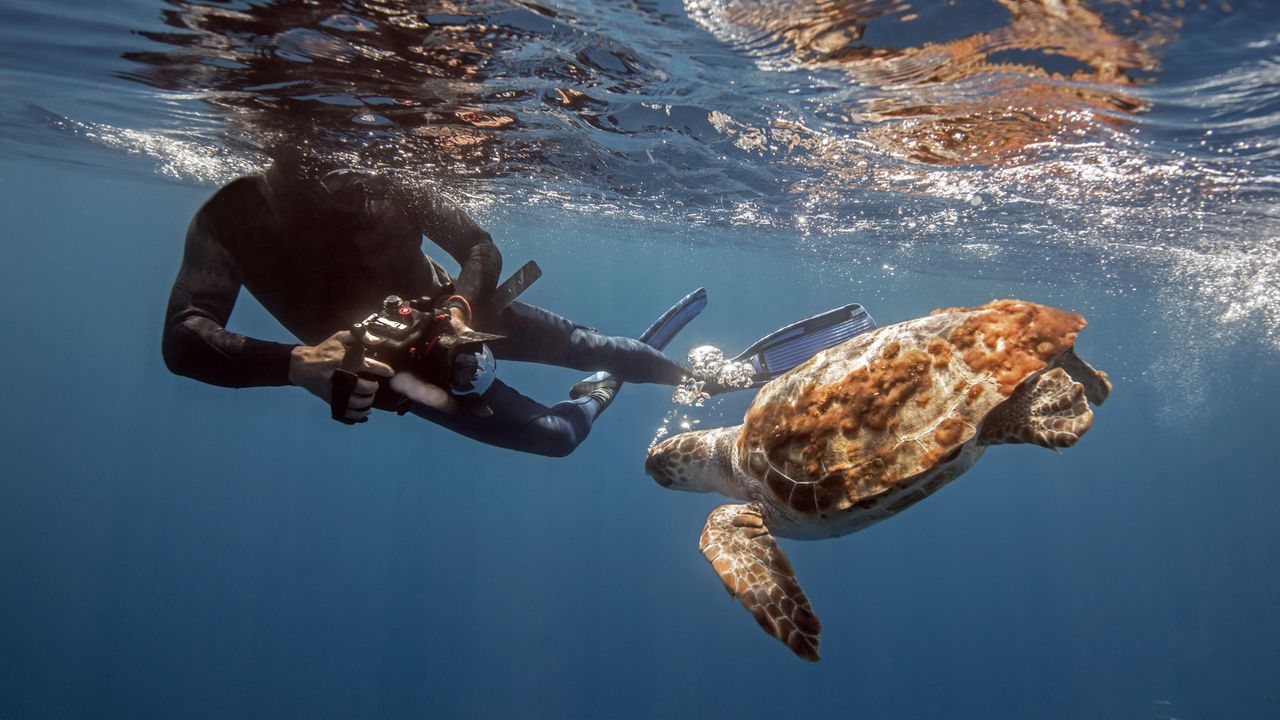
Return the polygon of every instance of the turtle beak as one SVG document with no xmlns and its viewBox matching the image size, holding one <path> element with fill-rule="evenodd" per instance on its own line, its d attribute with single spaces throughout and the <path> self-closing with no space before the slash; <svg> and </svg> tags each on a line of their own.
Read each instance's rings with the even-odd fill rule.
<svg viewBox="0 0 1280 720">
<path fill-rule="evenodd" d="M 673 484 L 673 480 L 665 469 L 668 463 L 668 457 L 671 453 L 674 446 L 670 439 L 649 449 L 645 462 L 645 472 L 663 487 L 670 488 Z"/>
</svg>

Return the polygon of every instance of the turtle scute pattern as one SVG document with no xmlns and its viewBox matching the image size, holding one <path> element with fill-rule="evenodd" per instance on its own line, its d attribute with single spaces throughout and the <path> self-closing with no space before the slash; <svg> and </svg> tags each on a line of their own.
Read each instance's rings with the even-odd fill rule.
<svg viewBox="0 0 1280 720">
<path fill-rule="evenodd" d="M 1077 314 L 1024 301 L 998 300 L 978 307 L 937 310 L 928 317 L 886 327 L 823 353 L 763 389 L 747 415 L 736 443 L 744 473 L 763 483 L 780 502 L 803 515 L 872 507 L 898 484 L 956 456 L 964 443 L 972 439 L 988 413 L 1010 397 L 1026 379 L 1043 370 L 1060 354 L 1071 347 L 1086 321 Z"/>
</svg>

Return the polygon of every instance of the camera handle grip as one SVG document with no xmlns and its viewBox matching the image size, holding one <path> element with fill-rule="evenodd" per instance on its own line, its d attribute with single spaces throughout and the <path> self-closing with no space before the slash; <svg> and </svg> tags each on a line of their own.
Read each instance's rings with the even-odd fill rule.
<svg viewBox="0 0 1280 720">
<path fill-rule="evenodd" d="M 357 421 L 346 417 L 350 397 L 360 379 L 365 357 L 365 328 L 363 324 L 356 324 L 352 330 L 352 342 L 347 348 L 340 368 L 334 371 L 331 380 L 330 406 L 332 419 L 350 425 L 367 422 L 367 416 Z"/>
</svg>

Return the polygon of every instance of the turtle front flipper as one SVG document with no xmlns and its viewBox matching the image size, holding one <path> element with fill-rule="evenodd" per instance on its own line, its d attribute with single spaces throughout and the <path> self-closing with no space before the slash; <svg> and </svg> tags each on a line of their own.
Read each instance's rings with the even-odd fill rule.
<svg viewBox="0 0 1280 720">
<path fill-rule="evenodd" d="M 1087 400 L 1094 405 L 1101 406 L 1110 394 L 1112 387 L 1106 373 L 1095 369 L 1077 355 L 1073 348 L 1069 348 L 1058 356 L 1054 363 L 1055 367 L 1060 367 L 1068 373 L 1072 379 L 1082 384 Z"/>
<path fill-rule="evenodd" d="M 807 660 L 818 661 L 821 626 L 805 594 L 796 581 L 791 564 L 769 531 L 758 508 L 751 505 L 724 505 L 715 509 L 708 518 L 700 539 L 700 550 L 713 566 L 729 593 L 738 598 L 765 631 L 782 641 L 797 655 Z"/>
<path fill-rule="evenodd" d="M 981 440 L 988 445 L 1028 443 L 1052 449 L 1071 447 L 1091 426 L 1093 417 L 1083 384 L 1075 381 L 1063 368 L 1056 367 L 1022 384 L 1009 399 L 995 409 L 984 422 L 981 431 Z"/>
</svg>

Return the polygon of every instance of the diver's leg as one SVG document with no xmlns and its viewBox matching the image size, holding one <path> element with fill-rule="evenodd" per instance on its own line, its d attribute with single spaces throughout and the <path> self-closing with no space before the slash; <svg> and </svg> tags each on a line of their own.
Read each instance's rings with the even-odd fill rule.
<svg viewBox="0 0 1280 720">
<path fill-rule="evenodd" d="M 574 400 L 559 402 L 549 408 L 547 412 L 530 420 L 516 439 L 515 449 L 523 452 L 554 457 L 568 456 L 588 435 L 594 421 L 608 404 L 608 401 L 601 401 L 593 394 Z"/>
<path fill-rule="evenodd" d="M 605 335 L 546 310 L 515 301 L 485 327 L 476 329 L 505 335 L 504 339 L 489 343 L 497 358 L 553 365 L 586 371 L 607 371 L 623 382 L 678 385 L 687 373 L 683 368 L 660 351 L 636 339 Z"/>
<path fill-rule="evenodd" d="M 612 398 L 596 393 L 548 407 L 519 393 L 497 379 L 482 398 L 493 414 L 484 418 L 465 412 L 443 412 L 415 402 L 409 410 L 415 415 L 479 442 L 516 451 L 555 457 L 567 456 L 587 437 L 594 421 Z"/>
</svg>

